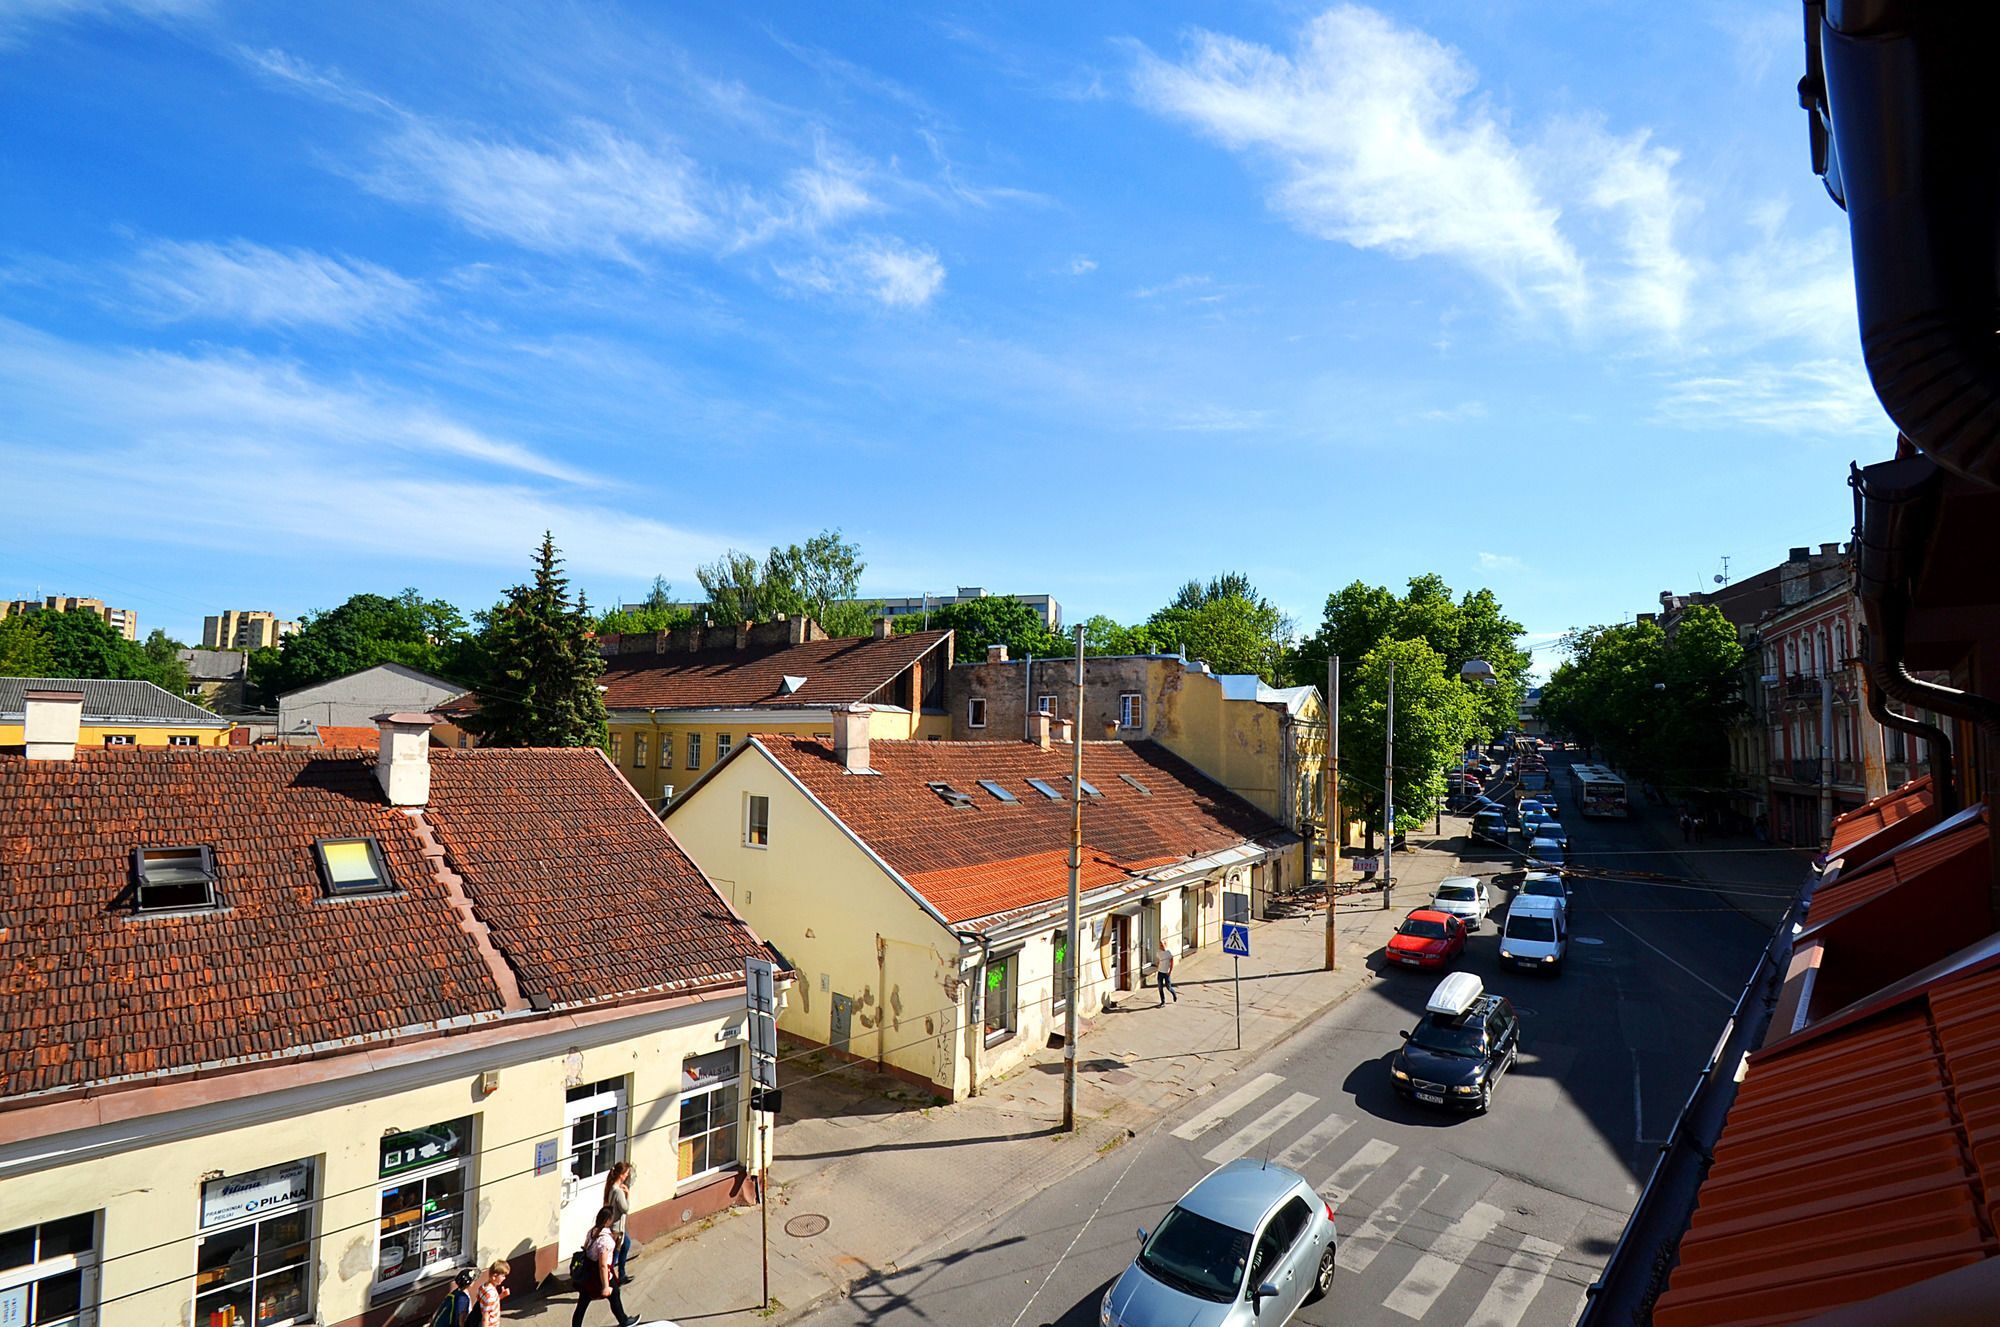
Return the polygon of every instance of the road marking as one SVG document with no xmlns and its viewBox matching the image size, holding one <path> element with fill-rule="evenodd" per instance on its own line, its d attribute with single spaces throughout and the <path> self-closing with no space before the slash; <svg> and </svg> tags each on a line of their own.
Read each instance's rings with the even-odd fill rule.
<svg viewBox="0 0 2000 1327">
<path fill-rule="evenodd" d="M 1404 1222 L 1406 1209 L 1413 1210 L 1429 1199 L 1449 1177 L 1441 1174 L 1434 1178 L 1423 1167 L 1418 1167 L 1385 1201 L 1376 1208 L 1353 1234 L 1339 1242 L 1336 1262 L 1343 1269 L 1357 1274 L 1365 1270 L 1394 1238 L 1396 1228 Z"/>
<path fill-rule="evenodd" d="M 1475 1202 L 1471 1208 L 1438 1235 L 1430 1248 L 1383 1302 L 1385 1307 L 1414 1320 L 1421 1320 L 1435 1304 L 1458 1270 L 1469 1262 L 1481 1243 L 1497 1228 L 1504 1215 L 1501 1209 L 1486 1202 Z"/>
<path fill-rule="evenodd" d="M 1049 1284 L 1090 1227 L 1101 1214 L 1113 1195 L 1156 1136 L 1157 1121 L 1135 1147 L 1128 1149 L 1131 1153 L 1126 1165 L 1106 1191 L 1090 1214 L 1078 1228 L 1065 1250 L 1050 1267 L 1042 1282 L 1021 1307 L 1010 1327 L 1019 1327 L 1032 1305 Z"/>
<path fill-rule="evenodd" d="M 1724 1000 L 1733 1003 L 1737 997 L 1725 992 L 1675 958 L 1647 940 L 1615 917 L 1604 914 L 1603 919 L 1611 922 L 1629 934 L 1640 943 L 1668 961 Z"/>
<path fill-rule="evenodd" d="M 1336 1140 L 1350 1127 L 1352 1122 L 1337 1114 L 1331 1114 L 1279 1154 L 1276 1160 L 1278 1164 L 1294 1169 L 1300 1169 Z"/>
<path fill-rule="evenodd" d="M 1279 1130 L 1317 1104 L 1319 1097 L 1304 1093 L 1294 1093 L 1250 1124 L 1239 1130 L 1206 1153 L 1204 1158 L 1213 1163 L 1226 1163 L 1250 1153 L 1258 1148 Z"/>
<path fill-rule="evenodd" d="M 1641 1068 L 1637 1053 L 1633 1050 L 1632 1055 L 1634 1106 L 1634 1115 L 1635 1121 L 1634 1130 L 1635 1144 L 1642 1145 L 1646 1142 L 1644 1127 L 1644 1118 L 1642 1097 Z"/>
<path fill-rule="evenodd" d="M 1399 1149 L 1396 1145 L 1380 1139 L 1369 1139 L 1350 1160 L 1339 1168 L 1319 1190 L 1339 1208 L 1347 1200 L 1366 1178 L 1395 1155 Z"/>
<path fill-rule="evenodd" d="M 1542 1286 L 1556 1259 L 1564 1251 L 1560 1244 L 1531 1235 L 1524 1238 L 1523 1247 L 1510 1255 L 1467 1321 L 1466 1327 L 1517 1327 Z"/>
<path fill-rule="evenodd" d="M 1283 1081 L 1281 1076 L 1270 1073 L 1263 1073 L 1249 1083 L 1171 1131 L 1173 1137 L 1190 1141 L 1217 1124 L 1234 1112 L 1265 1094 Z"/>
</svg>

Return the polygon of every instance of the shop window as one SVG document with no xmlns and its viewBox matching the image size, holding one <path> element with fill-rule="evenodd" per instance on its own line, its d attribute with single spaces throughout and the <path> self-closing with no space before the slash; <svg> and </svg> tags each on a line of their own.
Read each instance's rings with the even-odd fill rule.
<svg viewBox="0 0 2000 1327">
<path fill-rule="evenodd" d="M 0 1232 L 0 1323 L 34 1324 L 38 1327 L 77 1327 L 92 1322 L 96 1299 L 97 1217 L 93 1212 Z"/>
<path fill-rule="evenodd" d="M 685 1058 L 678 1131 L 678 1179 L 682 1182 L 699 1179 L 739 1163 L 741 1051 L 730 1049 Z"/>
<path fill-rule="evenodd" d="M 135 910 L 140 913 L 180 912 L 215 908 L 220 905 L 216 887 L 218 875 L 212 850 L 205 846 L 188 845 L 134 849 L 133 856 Z"/>
<path fill-rule="evenodd" d="M 687 769 L 691 771 L 700 768 L 702 748 L 701 733 L 689 733 L 687 747 Z"/>
<path fill-rule="evenodd" d="M 377 842 L 373 838 L 316 840 L 316 855 L 323 883 L 329 896 L 342 897 L 389 892 L 395 888 Z"/>
<path fill-rule="evenodd" d="M 379 1142 L 379 1216 L 375 1292 L 381 1293 L 454 1271 L 472 1256 L 467 1227 L 474 1118 L 469 1116 L 419 1129 L 388 1134 Z"/>
<path fill-rule="evenodd" d="M 1061 930 L 1054 933 L 1051 938 L 1053 970 L 1052 995 L 1052 1011 L 1060 1013 L 1066 1009 L 1071 993 L 1069 962 L 1070 944 L 1067 930 Z"/>
<path fill-rule="evenodd" d="M 315 1163 L 304 1159 L 209 1181 L 201 1188 L 200 1236 L 197 1242 L 193 1323 L 198 1327 L 221 1323 L 227 1327 L 269 1327 L 312 1320 Z"/>
<path fill-rule="evenodd" d="M 991 957 L 986 967 L 983 1000 L 983 1013 L 986 1042 L 990 1045 L 1012 1036 L 1017 1029 L 1017 1013 L 1016 1006 L 1018 953 Z"/>
<path fill-rule="evenodd" d="M 745 843 L 750 846 L 768 847 L 770 839 L 770 800 L 767 796 L 747 795 L 746 800 Z"/>
</svg>

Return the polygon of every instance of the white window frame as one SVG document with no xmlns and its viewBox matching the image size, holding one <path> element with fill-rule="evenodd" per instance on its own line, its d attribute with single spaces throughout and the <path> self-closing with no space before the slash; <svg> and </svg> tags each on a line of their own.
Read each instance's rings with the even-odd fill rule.
<svg viewBox="0 0 2000 1327">
<path fill-rule="evenodd" d="M 688 736 L 688 747 L 686 767 L 689 771 L 699 770 L 701 763 L 701 751 L 702 737 L 699 732 L 690 732 Z"/>
<path fill-rule="evenodd" d="M 1060 952 L 1068 928 L 1060 928 L 1050 934 L 1051 976 L 1051 1014 L 1060 1014 L 1065 1011 L 1069 999 L 1066 983 L 1069 974 L 1067 963 Z M 1078 974 L 1082 973 L 1081 954 L 1078 958 Z"/>
<path fill-rule="evenodd" d="M 633 745 L 633 769 L 645 769 L 647 765 L 648 747 L 646 733 L 635 733 Z"/>
<path fill-rule="evenodd" d="M 1037 697 L 1038 713 L 1049 715 L 1052 719 L 1059 718 L 1059 696 L 1052 692 L 1046 692 Z"/>
<path fill-rule="evenodd" d="M 711 1081 L 681 1092 L 677 1101 L 675 1118 L 676 1192 L 703 1185 L 719 1175 L 744 1170 L 743 1130 L 746 1104 L 742 1068 L 743 1046 L 729 1048 L 735 1057 L 733 1077 Z M 735 1133 L 733 1155 L 727 1162 L 681 1176 L 679 1172 L 681 1147 L 686 1140 L 681 1129 L 687 1104 L 697 1099 L 711 1097 L 724 1092 L 731 1094 L 734 1108 L 728 1126 Z M 714 1123 L 700 1135 L 706 1137 L 720 1133 L 724 1126 Z M 704 1059 L 700 1054 L 683 1057 L 683 1076 L 685 1080 L 688 1061 Z"/>
<path fill-rule="evenodd" d="M 760 850 L 767 850 L 770 842 L 770 798 L 764 795 L 745 793 L 744 846 Z M 758 824 L 756 815 L 758 803 L 762 803 L 762 840 L 756 839 L 755 834 Z"/>
<path fill-rule="evenodd" d="M 103 735 L 103 747 L 115 747 L 136 746 L 136 735 L 128 733 L 112 733 Z"/>
<path fill-rule="evenodd" d="M 614 730 L 609 735 L 609 753 L 611 761 L 615 766 L 622 763 L 623 734 Z"/>
<path fill-rule="evenodd" d="M 478 1155 L 477 1138 L 481 1116 L 475 1113 L 465 1117 L 470 1121 L 469 1132 L 459 1156 L 378 1179 L 375 1184 L 375 1236 L 372 1253 L 376 1276 L 370 1287 L 371 1297 L 378 1300 L 395 1291 L 450 1275 L 477 1262 L 477 1249 L 473 1231 L 478 1198 L 472 1163 Z M 381 1276 L 380 1265 L 383 1232 L 380 1226 L 382 1197 L 388 1189 L 427 1181 L 456 1171 L 461 1174 L 460 1191 L 462 1198 L 459 1234 L 459 1252 L 455 1258 L 438 1260 L 388 1277 Z"/>
<path fill-rule="evenodd" d="M 200 743 L 199 735 L 190 734 L 169 734 L 167 744 L 171 747 L 198 747 Z"/>
<path fill-rule="evenodd" d="M 1143 727 L 1143 694 L 1135 692 L 1126 692 L 1119 695 L 1119 726 L 1121 730 L 1135 730 Z"/>
<path fill-rule="evenodd" d="M 49 1327 L 80 1327 L 101 1321 L 98 1311 L 99 1286 L 98 1279 L 99 1252 L 102 1245 L 102 1211 L 98 1210 L 8 1227 L 9 1232 L 23 1229 L 38 1232 L 30 1237 L 35 1248 L 29 1263 L 0 1271 L 0 1294 L 29 1287 L 28 1299 L 33 1297 L 33 1286 L 74 1273 L 79 1274 L 78 1310 L 74 1315 L 46 1320 Z M 91 1223 L 91 1244 L 85 1251 L 46 1258 L 40 1257 L 41 1229 L 78 1218 L 88 1218 Z M 24 1305 L 24 1312 L 32 1312 L 34 1305 Z M 33 1322 L 35 1317 L 27 1316 L 22 1321 Z"/>
<path fill-rule="evenodd" d="M 672 732 L 664 732 L 659 735 L 657 758 L 656 766 L 660 770 L 670 770 L 674 768 L 674 740 Z"/>
<path fill-rule="evenodd" d="M 717 733 L 716 741 L 715 758 L 718 763 L 728 756 L 733 746 L 732 735 L 727 732 Z"/>
<path fill-rule="evenodd" d="M 967 699 L 967 727 L 981 730 L 987 726 L 986 701 L 985 697 L 975 696 Z"/>
<path fill-rule="evenodd" d="M 1015 950 L 991 955 L 981 970 L 981 1023 L 985 1046 L 990 1047 L 1001 1044 L 1018 1034 L 1020 1028 L 1019 1007 L 1020 962 L 1022 951 Z M 990 974 L 993 968 L 1004 964 L 1006 971 L 1004 1017 L 996 1029 L 991 1021 Z"/>
<path fill-rule="evenodd" d="M 318 1266 L 319 1212 L 321 1166 L 318 1158 L 301 1158 L 299 1163 L 306 1166 L 311 1177 L 312 1195 L 309 1199 L 279 1208 L 263 1210 L 234 1219 L 218 1221 L 215 1225 L 201 1228 L 195 1240 L 197 1278 L 199 1274 L 200 1250 L 210 1238 L 247 1228 L 254 1230 L 264 1223 L 296 1214 L 303 1215 L 305 1254 L 302 1262 L 304 1294 L 301 1313 L 290 1318 L 274 1320 L 270 1327 L 314 1322 L 319 1288 Z M 261 1270 L 262 1250 L 253 1233 L 250 1322 L 256 1319 L 256 1284 L 270 1274 Z M 205 1321 L 200 1309 L 200 1296 L 213 1291 L 191 1279 L 189 1303 L 195 1322 Z"/>
</svg>

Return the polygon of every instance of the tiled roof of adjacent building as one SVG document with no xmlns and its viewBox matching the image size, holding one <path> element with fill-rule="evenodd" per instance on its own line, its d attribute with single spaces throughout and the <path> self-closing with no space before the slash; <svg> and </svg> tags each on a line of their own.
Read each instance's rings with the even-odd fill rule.
<svg viewBox="0 0 2000 1327">
<path fill-rule="evenodd" d="M 847 774 L 825 739 L 759 735 L 756 740 L 951 923 L 985 918 L 1060 896 L 1066 888 L 1072 812 L 1069 794 L 1072 747 L 1021 742 L 876 741 L 869 745 L 870 775 Z M 1290 831 L 1155 742 L 1085 742 L 1083 778 L 1101 794 L 1084 801 L 1084 888 L 1088 889 L 1163 865 L 1251 842 L 1291 842 Z M 937 781 L 969 796 L 969 805 L 953 806 L 929 786 Z M 1039 779 L 1063 795 L 1059 802 L 1037 790 L 1028 780 Z M 981 785 L 993 781 L 1016 799 L 1005 803 Z"/>
<path fill-rule="evenodd" d="M 1935 801 L 1931 776 L 1926 774 L 1835 818 L 1828 857 L 1840 857 L 1866 840 L 1869 856 L 1876 856 L 1935 823 Z M 1893 826 L 1901 826 L 1901 834 L 1879 838 L 1874 837 Z"/>
<path fill-rule="evenodd" d="M 132 723 L 184 727 L 227 728 L 228 721 L 149 682 L 123 679 L 23 678 L 0 677 L 0 719 L 20 723 L 24 714 L 24 692 L 28 690 L 55 690 L 80 691 L 84 697 L 82 717 L 85 724 Z"/>
<path fill-rule="evenodd" d="M 481 1022 L 522 1004 L 557 1008 L 741 982 L 742 960 L 764 948 L 596 750 L 430 750 L 431 798 L 420 819 L 386 804 L 369 753 L 315 749 L 140 749 L 80 750 L 71 762 L 0 758 L 0 1099 L 351 1048 L 374 1040 Z M 221 909 L 139 917 L 130 906 L 134 848 L 195 845 L 213 849 Z M 328 900 L 318 872 L 316 838 L 373 837 L 399 890 L 391 894 Z M 482 922 L 504 965 L 478 942 Z"/>
<path fill-rule="evenodd" d="M 377 727 L 333 725 L 315 725 L 319 742 L 322 748 L 373 751 L 379 750 L 380 731 Z"/>
<path fill-rule="evenodd" d="M 951 636 L 949 631 L 921 631 L 880 638 L 836 638 L 741 650 L 729 648 L 670 654 L 618 654 L 607 658 L 600 682 L 606 689 L 605 702 L 610 708 L 815 708 L 879 700 L 878 694 L 916 661 Z"/>
</svg>

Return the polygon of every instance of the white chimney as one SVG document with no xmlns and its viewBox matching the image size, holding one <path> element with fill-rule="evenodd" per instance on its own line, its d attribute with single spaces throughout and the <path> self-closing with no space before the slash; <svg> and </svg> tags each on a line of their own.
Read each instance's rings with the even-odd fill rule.
<svg viewBox="0 0 2000 1327">
<path fill-rule="evenodd" d="M 24 737 L 26 757 L 31 760 L 67 761 L 73 759 L 80 732 L 80 720 L 84 697 L 81 691 L 53 689 L 29 689 L 24 692 Z"/>
<path fill-rule="evenodd" d="M 1003 643 L 990 644 L 987 653 L 987 660 L 988 664 L 1009 662 L 1008 647 Z"/>
<path fill-rule="evenodd" d="M 870 727 L 871 711 L 865 705 L 855 704 L 833 710 L 834 732 L 834 752 L 848 774 L 872 774 L 869 763 Z"/>
<path fill-rule="evenodd" d="M 377 779 L 391 805 L 401 807 L 423 807 L 429 802 L 430 774 L 428 762 L 429 730 L 438 720 L 431 714 L 402 712 L 379 715 L 374 718 L 380 733 L 376 771 Z"/>
<path fill-rule="evenodd" d="M 1048 749 L 1051 744 L 1051 717 L 1045 712 L 1039 711 L 1030 715 L 1030 740 L 1043 749 Z"/>
<path fill-rule="evenodd" d="M 1061 744 L 1070 744 L 1073 740 L 1073 721 L 1067 717 L 1054 721 L 1054 740 Z"/>
</svg>

